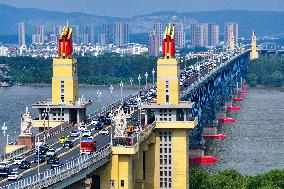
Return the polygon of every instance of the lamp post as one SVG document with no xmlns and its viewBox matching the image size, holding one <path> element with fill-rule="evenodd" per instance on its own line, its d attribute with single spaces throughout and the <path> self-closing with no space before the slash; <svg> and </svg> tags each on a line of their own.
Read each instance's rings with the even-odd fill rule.
<svg viewBox="0 0 284 189">
<path fill-rule="evenodd" d="M 121 90 L 121 102 L 122 104 L 123 100 L 122 97 L 123 99 L 122 94 L 123 82 L 121 81 L 119 85 Z"/>
<path fill-rule="evenodd" d="M 140 86 L 141 82 L 139 81 L 141 81 L 141 77 L 139 73 L 138 77 L 139 87 L 139 92 L 140 90 Z"/>
<path fill-rule="evenodd" d="M 146 82 L 146 88 L 148 84 L 148 82 L 147 84 L 148 73 L 146 72 L 144 76 L 145 76 Z"/>
<path fill-rule="evenodd" d="M 130 83 L 132 87 L 133 81 L 133 80 L 134 79 L 130 78 Z"/>
<path fill-rule="evenodd" d="M 155 83 L 155 69 L 152 70 L 153 82 L 153 87 Z"/>
<path fill-rule="evenodd" d="M 112 138 L 112 126 L 111 124 L 111 129 L 110 134 L 111 140 L 110 144 L 111 142 L 111 147 L 113 145 Z M 109 89 L 110 89 L 111 99 L 112 99 L 113 86 L 111 85 Z M 112 110 L 111 109 L 111 114 L 112 114 Z M 113 116 L 114 115 L 112 115 L 112 116 Z M 112 118 L 111 117 L 111 119 L 112 119 Z"/>
<path fill-rule="evenodd" d="M 100 100 L 101 94 L 102 94 L 100 90 L 97 91 L 98 103 L 98 113 L 101 113 L 100 108 Z"/>
<path fill-rule="evenodd" d="M 4 136 L 5 136 L 7 129 L 8 129 L 5 123 L 5 121 L 2 127 L 2 131 Z"/>
<path fill-rule="evenodd" d="M 49 135 L 49 117 L 50 107 L 48 106 L 46 110 L 47 114 L 48 127 L 47 128 L 47 135 Z"/>
</svg>

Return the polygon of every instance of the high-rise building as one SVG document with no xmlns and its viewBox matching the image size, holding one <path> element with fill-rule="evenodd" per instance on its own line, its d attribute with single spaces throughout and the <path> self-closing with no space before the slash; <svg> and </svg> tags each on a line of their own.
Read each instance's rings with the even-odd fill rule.
<svg viewBox="0 0 284 189">
<path fill-rule="evenodd" d="M 219 43 L 219 26 L 215 24 L 211 23 L 209 23 L 208 26 L 208 46 L 210 46 L 214 47 L 218 45 Z"/>
<path fill-rule="evenodd" d="M 102 25 L 102 34 L 106 35 L 105 36 L 106 44 L 109 44 L 110 42 L 110 37 L 111 39 L 110 34 L 110 25 L 105 23 L 103 24 Z"/>
<path fill-rule="evenodd" d="M 63 28 L 61 25 L 56 25 L 55 27 L 54 25 L 53 34 L 53 35 L 58 36 L 60 36 Z"/>
<path fill-rule="evenodd" d="M 175 26 L 175 39 L 176 39 L 175 43 L 177 47 L 181 48 L 185 47 L 185 35 L 183 23 L 178 23 L 174 24 Z"/>
<path fill-rule="evenodd" d="M 227 22 L 229 23 L 225 23 L 224 30 L 224 40 L 226 45 L 227 43 L 227 46 L 230 42 L 231 35 L 233 32 L 234 41 L 235 45 L 238 45 L 238 23 L 234 22 Z"/>
<path fill-rule="evenodd" d="M 105 34 L 99 34 L 98 37 L 98 41 L 99 45 L 104 46 L 106 46 L 108 44 L 107 40 L 108 42 L 107 37 L 107 35 Z"/>
<path fill-rule="evenodd" d="M 118 46 L 122 46 L 129 43 L 129 25 L 127 23 L 115 22 L 114 25 L 114 45 Z"/>
<path fill-rule="evenodd" d="M 149 54 L 153 56 L 157 56 L 155 57 L 159 56 L 159 35 L 157 35 L 154 29 L 151 33 L 150 31 L 149 38 Z"/>
<path fill-rule="evenodd" d="M 19 22 L 21 23 L 18 23 L 18 42 L 20 48 L 22 46 L 25 45 L 25 27 L 23 22 Z"/>
<path fill-rule="evenodd" d="M 86 28 L 85 33 L 87 36 L 87 38 L 85 42 L 86 42 L 87 45 L 89 43 L 94 44 L 94 27 L 91 25 L 86 25 Z"/>
<path fill-rule="evenodd" d="M 37 24 L 35 33 L 36 34 L 32 35 L 32 43 L 35 44 L 43 44 L 44 42 L 44 25 L 38 25 Z"/>
<path fill-rule="evenodd" d="M 77 26 L 73 26 L 72 29 L 73 33 L 72 38 L 74 44 L 79 44 L 80 43 L 79 38 L 79 27 Z"/>
<path fill-rule="evenodd" d="M 192 24 L 191 26 L 192 40 L 191 42 L 192 46 L 208 46 L 208 24 Z"/>
<path fill-rule="evenodd" d="M 163 33 L 163 29 L 162 25 L 163 27 L 162 23 L 154 23 L 154 26 L 153 27 L 155 32 L 159 37 L 159 46 L 162 46 L 162 41 Z"/>
</svg>

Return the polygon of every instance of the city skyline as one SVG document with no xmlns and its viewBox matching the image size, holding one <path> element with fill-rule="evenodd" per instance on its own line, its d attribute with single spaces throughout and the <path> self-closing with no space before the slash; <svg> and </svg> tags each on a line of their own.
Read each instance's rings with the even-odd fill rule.
<svg viewBox="0 0 284 189">
<path fill-rule="evenodd" d="M 68 4 L 61 0 L 57 1 L 53 0 L 46 1 L 40 0 L 25 0 L 24 2 L 19 0 L 0 0 L 0 4 L 4 4 L 21 8 L 35 8 L 39 9 L 52 11 L 71 12 L 79 12 L 97 15 L 105 16 L 126 17 L 130 17 L 139 15 L 148 14 L 159 11 L 166 11 L 189 12 L 224 10 L 239 10 L 270 11 L 279 11 L 283 12 L 284 8 L 284 1 L 280 0 L 251 0 L 248 2 L 244 0 L 232 0 L 228 4 L 226 0 L 216 1 L 205 0 L 201 0 L 197 2 L 192 0 L 181 0 L 177 2 L 173 8 L 169 0 L 158 0 L 153 2 L 149 0 L 140 0 L 134 2 L 130 0 L 123 0 L 119 1 L 113 0 L 106 1 L 100 0 L 82 0 L 79 5 L 76 0 L 70 0 Z"/>
</svg>

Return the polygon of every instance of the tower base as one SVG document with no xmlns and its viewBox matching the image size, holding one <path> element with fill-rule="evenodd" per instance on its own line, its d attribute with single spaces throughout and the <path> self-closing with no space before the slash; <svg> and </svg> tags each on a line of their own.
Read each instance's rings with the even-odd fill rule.
<svg viewBox="0 0 284 189">
<path fill-rule="evenodd" d="M 35 145 L 35 143 L 34 136 L 30 135 L 32 136 L 21 136 L 21 134 L 18 138 L 17 143 L 19 145 L 23 145 L 27 146 L 28 149 L 33 149 Z"/>
</svg>

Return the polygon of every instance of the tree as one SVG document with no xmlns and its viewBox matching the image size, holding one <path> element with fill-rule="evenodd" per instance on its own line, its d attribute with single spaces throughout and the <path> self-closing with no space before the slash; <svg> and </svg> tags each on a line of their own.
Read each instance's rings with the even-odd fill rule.
<svg viewBox="0 0 284 189">
<path fill-rule="evenodd" d="M 283 76 L 281 72 L 280 71 L 276 71 L 272 73 L 270 77 L 271 79 L 271 83 L 276 86 L 280 87 L 282 84 L 283 80 Z"/>
<path fill-rule="evenodd" d="M 258 76 L 256 74 L 252 73 L 251 72 L 248 76 L 248 84 L 251 86 L 256 86 L 256 85 L 258 82 Z"/>
</svg>

